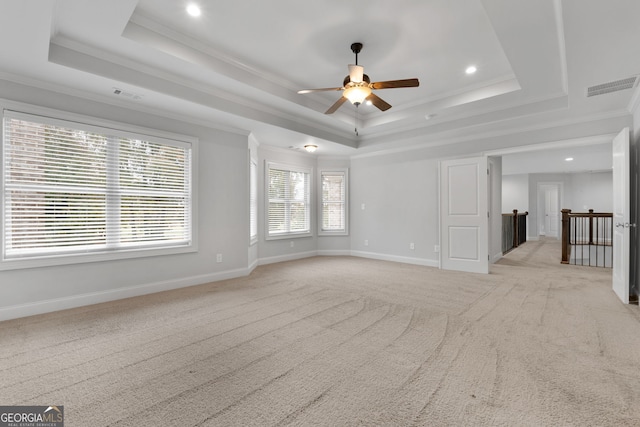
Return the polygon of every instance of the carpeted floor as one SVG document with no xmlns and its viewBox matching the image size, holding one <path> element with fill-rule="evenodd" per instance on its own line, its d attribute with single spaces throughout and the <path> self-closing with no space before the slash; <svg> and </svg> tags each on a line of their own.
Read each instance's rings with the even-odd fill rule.
<svg viewBox="0 0 640 427">
<path fill-rule="evenodd" d="M 0 405 L 65 405 L 66 426 L 440 426 L 640 426 L 640 309 L 621 304 L 611 289 L 611 270 L 561 265 L 557 240 L 526 243 L 493 266 L 489 275 L 449 272 L 425 267 L 349 257 L 320 257 L 259 267 L 248 277 L 0 323 Z"/>
</svg>

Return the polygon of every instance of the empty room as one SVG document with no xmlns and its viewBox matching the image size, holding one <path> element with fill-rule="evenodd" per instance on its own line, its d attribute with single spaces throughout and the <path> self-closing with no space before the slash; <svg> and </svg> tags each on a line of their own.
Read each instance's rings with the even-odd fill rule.
<svg viewBox="0 0 640 427">
<path fill-rule="evenodd" d="M 638 148 L 640 134 L 640 2 L 634 0 L 371 0 L 302 2 L 293 0 L 2 0 L 0 8 L 0 106 L 2 110 L 0 233 L 0 426 L 640 426 L 640 310 L 638 306 Z"/>
</svg>

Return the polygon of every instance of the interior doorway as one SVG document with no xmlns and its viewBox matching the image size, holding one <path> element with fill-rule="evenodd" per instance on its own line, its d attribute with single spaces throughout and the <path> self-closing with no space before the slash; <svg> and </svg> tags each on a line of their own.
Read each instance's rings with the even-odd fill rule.
<svg viewBox="0 0 640 427">
<path fill-rule="evenodd" d="M 538 183 L 538 225 L 539 235 L 552 238 L 559 238 L 560 234 L 560 205 L 561 183 Z"/>
</svg>

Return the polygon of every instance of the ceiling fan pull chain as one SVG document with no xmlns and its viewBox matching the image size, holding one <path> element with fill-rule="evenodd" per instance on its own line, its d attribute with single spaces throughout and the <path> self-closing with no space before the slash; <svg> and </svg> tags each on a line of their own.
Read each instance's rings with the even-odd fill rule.
<svg viewBox="0 0 640 427">
<path fill-rule="evenodd" d="M 358 123 L 358 109 L 359 105 L 356 105 L 356 107 L 354 117 L 355 129 L 354 129 L 356 137 L 357 136 L 359 136 L 357 125 Z"/>
</svg>

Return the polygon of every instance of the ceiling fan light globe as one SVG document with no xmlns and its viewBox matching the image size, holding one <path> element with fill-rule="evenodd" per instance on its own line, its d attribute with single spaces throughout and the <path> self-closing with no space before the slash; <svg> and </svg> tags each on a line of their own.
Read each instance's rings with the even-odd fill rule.
<svg viewBox="0 0 640 427">
<path fill-rule="evenodd" d="M 346 98 L 354 105 L 360 105 L 371 93 L 371 89 L 366 85 L 355 85 L 348 87 L 344 90 L 343 95 Z"/>
</svg>

